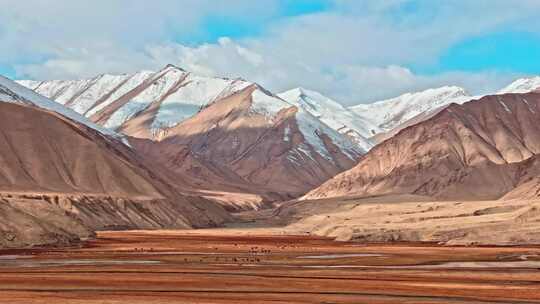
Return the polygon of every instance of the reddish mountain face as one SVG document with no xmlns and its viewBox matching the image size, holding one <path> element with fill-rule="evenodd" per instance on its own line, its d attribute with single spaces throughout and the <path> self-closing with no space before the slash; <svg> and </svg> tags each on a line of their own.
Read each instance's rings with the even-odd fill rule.
<svg viewBox="0 0 540 304">
<path fill-rule="evenodd" d="M 149 169 L 145 162 L 119 141 L 107 137 L 96 130 L 55 113 L 27 105 L 0 102 L 0 215 L 0 247 L 18 247 L 38 244 L 64 242 L 91 235 L 93 231 L 105 229 L 170 228 L 182 228 L 214 226 L 228 217 L 227 213 L 217 205 L 201 198 L 182 195 L 174 189 L 166 178 Z"/>
<path fill-rule="evenodd" d="M 90 193 L 100 195 L 107 194 L 121 196 L 145 196 L 157 198 L 163 197 L 159 190 L 141 175 L 139 169 L 129 163 L 122 155 L 121 146 L 112 141 L 108 142 L 98 133 L 68 120 L 60 116 L 41 110 L 14 104 L 0 103 L 0 144 L 1 150 L 0 189 L 4 191 L 23 191 L 69 193 Z"/>
<path fill-rule="evenodd" d="M 335 145 L 335 139 L 322 132 L 317 134 L 314 129 L 313 136 L 317 136 L 321 146 L 314 147 L 299 128 L 307 128 L 298 124 L 309 122 L 309 117 L 297 117 L 308 114 L 299 113 L 295 106 L 280 109 L 273 115 L 256 111 L 256 94 L 266 94 L 254 85 L 234 95 L 212 104 L 193 117 L 168 130 L 166 135 L 160 141 L 149 144 L 145 142 L 134 141 L 134 145 L 150 159 L 160 159 L 165 166 L 179 173 L 195 176 L 208 183 L 209 188 L 225 188 L 232 183 L 244 185 L 246 191 L 277 199 L 284 199 L 300 195 L 317 186 L 341 171 L 351 167 L 359 155 L 353 148 L 345 153 Z M 231 208 L 239 207 L 230 205 Z"/>
<path fill-rule="evenodd" d="M 507 200 L 517 199 L 522 200 L 535 200 L 540 198 L 540 155 L 535 155 L 524 161 L 514 165 L 509 170 L 515 171 L 515 178 L 517 181 L 515 188 L 504 195 L 502 199 Z"/>
<path fill-rule="evenodd" d="M 170 65 L 157 72 L 142 72 L 131 75 L 103 75 L 94 79 L 75 81 L 21 82 L 27 86 L 73 109 L 99 125 L 130 137 L 130 142 L 151 164 L 170 178 L 179 189 L 216 199 L 232 209 L 260 208 L 267 201 L 286 199 L 302 195 L 338 173 L 350 168 L 371 145 L 363 135 L 364 125 L 353 122 L 354 114 L 348 110 L 321 96 L 316 100 L 286 100 L 267 91 L 256 84 L 240 79 L 201 77 Z M 329 109 L 339 109 L 348 115 L 338 115 Z"/>
<path fill-rule="evenodd" d="M 393 137 L 381 143 L 364 156 L 354 168 L 338 175 L 304 197 L 313 198 L 358 195 L 364 196 L 397 193 L 407 193 L 425 195 L 440 198 L 498 198 L 510 191 L 523 181 L 523 171 L 518 165 L 540 152 L 540 94 L 536 93 L 487 96 L 461 105 L 452 104 L 428 120 L 406 128 Z"/>
</svg>

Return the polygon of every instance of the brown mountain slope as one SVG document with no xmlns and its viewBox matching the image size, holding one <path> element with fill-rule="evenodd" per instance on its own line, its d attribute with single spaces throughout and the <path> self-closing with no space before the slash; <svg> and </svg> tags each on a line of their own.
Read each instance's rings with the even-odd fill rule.
<svg viewBox="0 0 540 304">
<path fill-rule="evenodd" d="M 275 116 L 269 117 L 253 110 L 252 100 L 254 91 L 261 89 L 255 85 L 247 88 L 239 93 L 213 103 L 191 118 L 168 130 L 162 140 L 149 145 L 139 146 L 137 141 L 133 144 L 150 159 L 158 159 L 167 167 L 183 174 L 198 175 L 203 179 L 207 179 L 210 187 L 227 186 L 227 183 L 246 184 L 244 191 L 282 199 L 301 195 L 341 171 L 351 167 L 355 160 L 341 152 L 326 134 L 313 134 L 321 139 L 328 154 L 326 159 L 310 145 L 299 128 L 297 116 L 299 110 L 293 106 L 280 110 Z"/>
<path fill-rule="evenodd" d="M 0 108 L 0 190 L 7 191 L 34 191 L 49 192 L 106 194 L 122 196 L 134 196 L 163 197 L 155 187 L 143 177 L 137 174 L 137 169 L 125 160 L 110 152 L 121 153 L 107 146 L 112 144 L 107 142 L 97 134 L 92 134 L 90 130 L 85 130 L 81 127 L 62 118 L 33 108 L 10 104 L 1 103 Z"/>
<path fill-rule="evenodd" d="M 322 114 L 317 111 L 340 108 L 350 115 L 342 116 L 350 119 L 354 114 L 324 98 L 309 102 L 293 98 L 290 102 L 269 92 L 252 82 L 244 80 L 200 76 L 169 64 L 158 72 L 141 72 L 130 75 L 102 75 L 93 79 L 70 81 L 21 82 L 29 87 L 65 105 L 103 127 L 128 136 L 132 145 L 154 166 L 174 169 L 174 173 L 166 173 L 179 189 L 214 199 L 233 209 L 259 208 L 266 202 L 301 195 L 338 173 L 351 167 L 371 144 L 360 133 L 351 131 L 331 113 Z M 285 177 L 291 177 L 292 182 L 284 182 Z"/>
<path fill-rule="evenodd" d="M 453 104 L 426 121 L 404 129 L 395 136 L 383 142 L 366 154 L 354 168 L 339 175 L 307 194 L 305 198 L 334 197 L 338 196 L 394 194 L 405 193 L 432 196 L 440 198 L 498 198 L 513 189 L 521 180 L 517 164 L 540 152 L 540 94 L 535 93 L 527 94 L 510 94 L 486 97 L 460 105 Z"/>
<path fill-rule="evenodd" d="M 91 235 L 94 230 L 111 229 L 160 228 L 169 227 L 184 228 L 216 225 L 228 216 L 223 209 L 204 199 L 182 195 L 169 185 L 166 179 L 149 170 L 142 161 L 129 149 L 115 140 L 110 140 L 96 131 L 57 114 L 29 106 L 0 102 L 0 219 L 0 246 L 14 247 L 55 242 L 62 242 Z"/>
<path fill-rule="evenodd" d="M 518 181 L 514 189 L 504 195 L 501 199 L 504 200 L 512 200 L 516 199 L 525 200 L 536 200 L 540 199 L 540 155 L 535 155 L 530 158 L 517 164 L 513 164 L 512 169 L 516 172 L 515 179 Z"/>
</svg>

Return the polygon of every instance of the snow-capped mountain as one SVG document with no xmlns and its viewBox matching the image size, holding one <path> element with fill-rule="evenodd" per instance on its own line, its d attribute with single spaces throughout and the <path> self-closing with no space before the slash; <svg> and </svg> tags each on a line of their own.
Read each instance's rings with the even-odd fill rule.
<svg viewBox="0 0 540 304">
<path fill-rule="evenodd" d="M 382 131 L 388 131 L 421 114 L 429 113 L 449 104 L 454 103 L 460 104 L 470 100 L 473 98 L 462 88 L 454 86 L 446 86 L 438 88 L 430 89 L 424 91 L 412 93 L 407 93 L 397 97 L 368 104 L 361 104 L 349 108 L 359 116 L 372 120 Z"/>
<path fill-rule="evenodd" d="M 537 196 L 538 180 L 532 180 L 538 176 L 538 155 L 540 151 L 540 127 L 538 123 L 540 119 L 540 93 L 527 93 L 507 95 L 488 95 L 461 105 L 452 104 L 444 108 L 436 115 L 403 130 L 391 138 L 381 143 L 364 155 L 356 167 L 340 174 L 306 196 L 308 198 L 374 195 L 405 193 L 449 199 L 461 199 L 465 198 L 484 199 L 498 198 L 512 190 L 520 183 L 533 183 L 524 188 L 532 192 L 527 195 Z"/>
<path fill-rule="evenodd" d="M 336 145 L 347 151 L 353 149 L 354 153 L 367 151 L 371 146 L 364 138 L 358 137 L 359 147 L 350 146 L 350 141 L 331 129 L 337 129 L 343 134 L 350 130 L 340 130 L 333 118 L 327 119 L 329 109 L 319 108 L 320 113 L 324 113 L 325 117 L 320 117 L 319 113 L 306 109 L 305 102 L 301 105 L 296 102 L 290 103 L 270 93 L 254 83 L 240 79 L 233 79 L 199 76 L 172 65 L 168 65 L 163 69 L 157 72 L 143 71 L 129 75 L 101 75 L 92 79 L 61 81 L 20 81 L 20 83 L 78 112 L 106 128 L 131 136 L 159 140 L 166 136 L 168 130 L 191 117 L 213 102 L 235 94 L 251 86 L 257 86 L 252 95 L 252 111 L 266 114 L 270 118 L 274 116 L 281 110 L 294 106 L 299 106 L 298 118 L 306 139 L 324 156 L 326 152 L 321 147 L 318 132 L 327 134 L 334 140 Z M 356 132 L 361 131 L 360 137 L 369 134 L 362 119 L 354 123 L 351 116 L 347 121 Z M 349 112 L 342 107 L 345 112 Z"/>
<path fill-rule="evenodd" d="M 318 111 L 313 109 L 308 109 L 306 101 L 300 102 L 293 99 L 289 100 L 287 94 L 273 95 L 269 95 L 263 91 L 262 93 L 266 95 L 266 106 L 260 108 L 264 109 L 268 104 L 277 105 L 276 109 L 285 109 L 293 106 L 297 108 L 296 118 L 299 129 L 308 143 L 321 155 L 327 159 L 331 159 L 330 154 L 323 141 L 322 135 L 328 136 L 336 146 L 340 148 L 350 159 L 354 159 L 360 155 L 368 151 L 373 145 L 358 133 L 356 138 L 352 136 L 348 137 L 345 131 L 337 127 L 336 121 L 320 115 L 325 112 L 328 114 L 329 108 L 323 109 L 322 104 Z M 252 106 L 260 103 L 257 98 L 252 98 Z M 339 115 L 338 110 L 335 114 Z"/>
<path fill-rule="evenodd" d="M 129 229 L 210 227 L 229 219 L 229 215 L 215 203 L 199 197 L 184 195 L 177 191 L 178 178 L 169 178 L 169 174 L 143 159 L 119 141 L 107 136 L 116 134 L 92 123 L 82 116 L 4 77 L 0 77 L 0 190 L 1 202 L 0 247 L 12 247 L 19 248 L 47 244 L 55 245 L 78 241 L 93 236 L 93 231 L 114 227 Z"/>
<path fill-rule="evenodd" d="M 369 126 L 360 118 L 356 122 L 351 111 L 318 97 L 320 104 L 316 110 L 309 109 L 307 101 L 287 101 L 256 84 L 242 79 L 233 79 L 199 76 L 169 64 L 159 72 L 144 71 L 129 75 L 102 75 L 92 79 L 73 81 L 20 81 L 25 85 L 77 111 L 99 125 L 141 140 L 132 140 L 135 149 L 174 170 L 181 175 L 188 175 L 207 184 L 228 185 L 233 182 L 244 190 L 248 184 L 255 193 L 277 193 L 290 197 L 301 195 L 336 174 L 351 167 L 371 146 L 364 136 L 368 134 L 374 126 Z M 341 116 L 331 115 L 332 108 L 344 112 Z M 296 182 L 287 181 L 288 176 L 296 176 Z M 342 126 L 337 123 L 339 119 L 346 121 Z"/>
<path fill-rule="evenodd" d="M 136 116 L 149 111 L 153 112 L 151 125 L 147 137 L 158 134 L 161 129 L 173 126 L 198 112 L 201 108 L 213 100 L 233 93 L 251 84 L 242 80 L 202 77 L 194 75 L 172 65 L 168 66 L 158 72 L 142 71 L 134 74 L 114 75 L 101 75 L 92 79 L 65 81 L 21 81 L 20 83 L 72 109 L 109 129 L 120 129 L 122 125 Z"/>
<path fill-rule="evenodd" d="M 0 76 L 0 102 L 4 102 L 19 103 L 33 106 L 57 113 L 72 120 L 82 124 L 101 133 L 102 134 L 115 137 L 121 137 L 118 134 L 106 128 L 99 126 L 83 116 L 74 111 L 63 106 L 39 94 L 16 82 L 2 76 Z"/>
<path fill-rule="evenodd" d="M 383 131 L 376 134 L 371 140 L 377 143 L 396 134 L 405 127 L 418 123 L 429 118 L 447 106 L 453 103 L 460 104 L 483 97 L 483 95 L 471 96 L 462 88 L 455 86 L 444 86 L 444 87 L 428 89 L 424 91 L 407 93 L 397 97 L 368 104 L 361 104 L 349 108 L 358 115 L 372 121 Z M 494 94 L 521 93 L 527 93 L 540 89 L 540 76 L 519 79 Z"/>
<path fill-rule="evenodd" d="M 534 91 L 540 88 L 540 76 L 536 76 L 536 77 L 518 79 L 499 91 L 498 94 L 515 93 L 526 93 Z"/>
<path fill-rule="evenodd" d="M 352 138 L 361 148 L 367 151 L 373 147 L 373 143 L 368 139 L 381 131 L 377 126 L 367 119 L 356 114 L 352 111 L 335 101 L 317 92 L 301 88 L 296 88 L 291 90 L 278 94 L 279 97 L 309 113 L 323 122 L 328 126 L 333 129 Z"/>
<path fill-rule="evenodd" d="M 299 196 L 330 178 L 336 174 L 353 166 L 365 151 L 346 136 L 331 128 L 303 108 L 295 106 L 261 88 L 255 83 L 236 93 L 213 102 L 192 117 L 167 130 L 163 136 L 150 144 L 146 141 L 137 149 L 151 159 L 158 159 L 167 167 L 181 173 L 185 172 L 197 176 L 207 184 L 219 185 L 229 181 L 239 180 L 242 185 L 250 185 L 249 190 L 286 199 Z"/>
</svg>

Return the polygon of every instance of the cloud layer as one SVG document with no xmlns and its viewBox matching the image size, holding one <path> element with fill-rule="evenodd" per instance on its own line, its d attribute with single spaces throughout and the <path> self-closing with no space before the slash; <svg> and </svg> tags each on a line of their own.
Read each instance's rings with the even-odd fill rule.
<svg viewBox="0 0 540 304">
<path fill-rule="evenodd" d="M 534 14 L 540 9 L 540 1 L 508 1 L 490 0 L 437 2 L 433 1 L 355 1 L 335 0 L 328 11 L 285 17 L 280 15 L 282 1 L 256 1 L 240 0 L 216 1 L 206 0 L 114 1 L 79 1 L 57 0 L 53 2 L 35 0 L 21 1 L 1 0 L 0 20 L 0 65 L 10 65 L 15 69 L 17 78 L 50 79 L 63 79 L 89 77 L 101 73 L 131 72 L 142 69 L 156 69 L 170 62 L 201 74 L 244 78 L 258 82 L 272 90 L 279 91 L 299 86 L 315 89 L 347 104 L 354 104 L 393 96 L 408 91 L 448 84 L 461 85 L 476 94 L 496 89 L 520 74 L 519 71 L 486 70 L 469 72 L 437 70 L 440 56 L 451 46 L 465 39 L 500 31 L 515 31 L 540 32 L 540 23 Z M 193 44 L 197 37 L 205 36 L 203 24 L 210 18 L 220 18 L 249 26 L 264 24 L 263 30 L 255 36 L 224 38 L 204 43 Z"/>
</svg>

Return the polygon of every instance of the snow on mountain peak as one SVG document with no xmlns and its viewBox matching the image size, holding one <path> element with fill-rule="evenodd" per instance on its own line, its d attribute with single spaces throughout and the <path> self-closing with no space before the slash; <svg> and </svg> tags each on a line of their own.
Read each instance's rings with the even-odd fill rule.
<svg viewBox="0 0 540 304">
<path fill-rule="evenodd" d="M 301 87 L 297 87 L 299 88 L 292 89 L 279 94 L 278 95 L 282 98 L 300 105 L 308 105 L 314 108 L 319 107 L 330 106 L 337 109 L 346 109 L 335 101 L 325 96 L 318 92 L 311 90 L 305 89 Z"/>
<path fill-rule="evenodd" d="M 327 159 L 331 157 L 324 144 L 322 134 L 326 135 L 352 159 L 371 148 L 372 144 L 366 137 L 371 136 L 376 127 L 356 115 L 338 103 L 316 92 L 299 88 L 297 92 L 297 98 L 275 95 L 256 83 L 238 79 L 199 76 L 172 65 L 168 65 L 156 72 L 144 71 L 132 74 L 114 75 L 103 75 L 90 79 L 67 81 L 48 81 L 36 83 L 27 81 L 20 82 L 37 91 L 64 104 L 107 128 L 124 131 L 130 127 L 129 135 L 147 137 L 163 136 L 170 128 L 195 115 L 203 108 L 214 102 L 235 94 L 253 86 L 251 93 L 251 111 L 266 116 L 271 122 L 281 110 L 296 106 L 298 110 L 295 117 L 306 140 L 317 152 Z"/>
<path fill-rule="evenodd" d="M 263 114 L 271 118 L 277 114 L 280 110 L 288 108 L 294 106 L 282 99 L 275 96 L 258 85 L 256 85 L 256 89 L 252 93 L 252 99 L 251 110 L 260 114 Z"/>
<path fill-rule="evenodd" d="M 430 112 L 452 103 L 463 103 L 474 98 L 468 94 L 465 89 L 455 86 L 443 86 L 443 87 L 428 89 L 423 91 L 403 94 L 397 97 L 368 104 L 362 104 L 349 108 L 360 116 L 370 119 L 382 129 L 388 131 L 410 119 L 420 114 Z"/>
<path fill-rule="evenodd" d="M 82 124 L 101 133 L 102 134 L 118 138 L 122 137 L 113 131 L 106 128 L 101 127 L 90 121 L 88 119 L 74 111 L 31 90 L 26 87 L 0 75 L 0 102 L 7 102 L 27 104 L 60 114 L 74 121 Z"/>
<path fill-rule="evenodd" d="M 174 69 L 178 70 L 182 72 L 187 72 L 187 71 L 173 64 L 167 64 L 164 69 Z"/>
<path fill-rule="evenodd" d="M 506 87 L 502 89 L 497 93 L 499 94 L 516 93 L 526 93 L 534 91 L 540 89 L 540 76 L 534 76 L 536 77 L 526 78 L 521 78 L 516 80 Z"/>
<path fill-rule="evenodd" d="M 361 147 L 364 151 L 368 151 L 374 145 L 368 138 L 379 132 L 379 128 L 370 121 L 357 115 L 353 112 L 335 101 L 315 91 L 302 88 L 296 88 L 291 90 L 278 94 L 279 97 L 316 117 L 332 129 L 340 133 L 348 136 Z"/>
<path fill-rule="evenodd" d="M 253 111 L 266 116 L 271 119 L 280 111 L 292 107 L 298 108 L 295 116 L 299 129 L 307 143 L 320 155 L 328 160 L 332 160 L 331 154 L 327 149 L 321 136 L 324 134 L 330 138 L 335 145 L 339 147 L 341 151 L 351 159 L 356 159 L 358 155 L 365 153 L 371 146 L 368 144 L 358 145 L 353 141 L 326 124 L 320 115 L 315 115 L 304 107 L 297 103 L 289 101 L 280 94 L 274 95 L 260 86 L 256 84 L 256 88 L 252 93 L 252 103 L 251 108 Z M 308 152 L 308 150 L 298 147 L 299 151 L 305 154 L 309 157 L 313 157 Z"/>
</svg>

